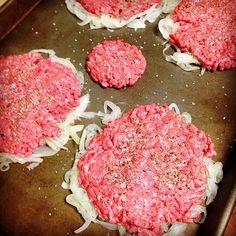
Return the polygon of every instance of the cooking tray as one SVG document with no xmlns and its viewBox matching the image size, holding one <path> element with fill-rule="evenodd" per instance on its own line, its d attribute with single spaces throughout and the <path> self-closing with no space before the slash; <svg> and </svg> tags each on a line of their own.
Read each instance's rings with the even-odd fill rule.
<svg viewBox="0 0 236 236">
<path fill-rule="evenodd" d="M 0 40 L 13 29 L 15 28 L 17 24 L 23 20 L 33 9 L 41 0 L 0 0 Z"/>
<path fill-rule="evenodd" d="M 209 206 L 206 222 L 202 226 L 195 225 L 188 228 L 187 235 L 222 235 L 234 203 L 235 197 L 235 169 L 236 165 L 234 151 L 235 147 L 236 129 L 236 69 L 220 72 L 206 72 L 203 76 L 199 76 L 199 72 L 185 72 L 176 66 L 165 61 L 162 54 L 163 40 L 157 29 L 157 21 L 153 24 L 148 24 L 147 28 L 135 31 L 127 28 L 119 29 L 112 32 L 104 29 L 90 30 L 87 26 L 82 27 L 77 24 L 78 20 L 68 12 L 63 1 L 50 0 L 52 1 L 43 1 L 8 35 L 0 43 L 0 54 L 7 55 L 24 53 L 37 48 L 54 49 L 58 56 L 71 59 L 75 66 L 85 74 L 85 87 L 82 94 L 90 93 L 91 102 L 87 110 L 94 111 L 102 110 L 104 100 L 110 100 L 118 104 L 124 113 L 138 104 L 148 104 L 154 102 L 161 105 L 176 102 L 181 110 L 189 112 L 192 116 L 195 125 L 210 135 L 215 145 L 217 153 L 217 159 L 224 162 L 224 178 L 219 187 L 219 191 L 214 203 Z M 32 171 L 28 171 L 25 165 L 13 164 L 8 172 L 0 173 L 0 226 L 2 235 L 22 235 L 26 236 L 39 235 L 73 235 L 73 231 L 79 227 L 83 221 L 75 208 L 65 203 L 65 198 L 70 192 L 61 188 L 61 184 L 65 173 L 72 166 L 76 145 L 71 142 L 67 144 L 70 151 L 61 151 L 58 156 L 45 158 L 43 163 Z M 92 81 L 84 70 L 85 59 L 89 51 L 97 44 L 105 39 L 116 39 L 121 38 L 140 47 L 148 62 L 145 74 L 134 86 L 123 89 L 103 88 Z M 80 235 L 108 235 L 118 235 L 117 232 L 110 232 L 95 224 L 91 224 L 89 228 Z M 92 121 L 83 120 L 83 123 L 87 124 Z M 96 122 L 101 125 L 98 120 Z"/>
</svg>

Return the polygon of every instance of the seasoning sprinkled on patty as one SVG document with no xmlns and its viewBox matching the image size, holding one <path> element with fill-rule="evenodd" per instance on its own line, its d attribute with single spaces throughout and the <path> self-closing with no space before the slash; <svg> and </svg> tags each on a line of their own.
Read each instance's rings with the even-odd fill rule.
<svg viewBox="0 0 236 236">
<path fill-rule="evenodd" d="M 87 61 L 87 68 L 93 80 L 100 83 L 104 87 L 111 87 L 120 88 L 129 85 L 133 85 L 143 74 L 145 70 L 146 66 L 146 60 L 142 54 L 142 53 L 137 47 L 126 42 L 123 40 L 119 39 L 117 40 L 106 40 L 100 44 L 95 47 L 88 56 Z"/>
<path fill-rule="evenodd" d="M 215 70 L 217 69 L 222 70 L 236 67 L 236 0 L 201 0 L 197 1 L 187 0 L 182 0 L 175 10 L 172 17 L 174 21 L 180 23 L 176 33 L 170 35 L 170 42 L 177 45 L 181 50 L 183 52 L 189 52 L 198 59 L 203 66 L 204 67 L 209 70 Z"/>
<path fill-rule="evenodd" d="M 152 6 L 156 4 L 156 5 L 160 5 L 160 0 L 118 0 L 120 1 L 115 0 L 111 0 L 107 1 L 100 0 L 94 1 L 96 0 L 77 0 L 87 11 L 91 13 L 99 16 L 103 14 L 109 14 L 113 16 L 114 17 L 119 17 L 126 20 L 137 14 L 146 10 Z"/>
<path fill-rule="evenodd" d="M 52 62 L 50 58 L 44 58 L 38 53 L 27 53 L 29 54 L 0 57 L 0 111 L 0 152 L 3 152 L 23 157 L 31 155 L 39 146 L 44 146 L 46 137 L 47 138 L 60 136 L 60 129 L 56 123 L 63 121 L 70 110 L 78 106 L 81 93 L 80 83 L 71 69 L 57 62 Z"/>
<path fill-rule="evenodd" d="M 163 231 L 162 227 L 165 223 L 172 224 L 177 222 L 192 223 L 196 216 L 193 212 L 196 207 L 202 204 L 207 187 L 208 170 L 205 161 L 215 156 L 212 140 L 204 132 L 199 130 L 193 124 L 187 124 L 183 116 L 177 114 L 167 106 L 159 107 L 154 104 L 144 106 L 138 106 L 123 117 L 110 122 L 99 135 L 92 139 L 89 143 L 87 151 L 78 161 L 79 179 L 80 184 L 86 191 L 89 198 L 95 207 L 101 219 L 110 223 L 122 225 L 131 233 L 138 233 L 138 235 L 162 235 Z"/>
</svg>

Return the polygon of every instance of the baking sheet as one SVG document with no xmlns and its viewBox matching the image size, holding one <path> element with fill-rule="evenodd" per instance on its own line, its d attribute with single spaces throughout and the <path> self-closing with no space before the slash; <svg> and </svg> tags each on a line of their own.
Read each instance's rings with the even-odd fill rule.
<svg viewBox="0 0 236 236">
<path fill-rule="evenodd" d="M 34 9 L 41 0 L 0 0 L 0 40 L 5 37 L 8 33 L 16 27 L 19 22 L 20 22 Z"/>
<path fill-rule="evenodd" d="M 92 111 L 102 110 L 104 100 L 110 100 L 118 104 L 124 113 L 137 104 L 147 104 L 155 102 L 160 105 L 176 102 L 181 111 L 186 111 L 191 114 L 195 125 L 209 134 L 215 144 L 218 160 L 222 160 L 225 164 L 225 178 L 219 186 L 219 193 L 214 203 L 209 207 L 207 220 L 199 229 L 198 225 L 189 227 L 187 235 L 222 235 L 235 199 L 234 182 L 235 159 L 234 152 L 236 137 L 236 69 L 220 72 L 207 72 L 202 78 L 198 72 L 191 73 L 185 72 L 176 66 L 165 62 L 162 54 L 163 40 L 157 30 L 157 22 L 148 25 L 146 29 L 136 31 L 126 28 L 121 29 L 111 32 L 104 29 L 96 30 L 90 30 L 87 26 L 82 27 L 77 24 L 78 20 L 66 10 L 64 1 L 50 0 L 52 1 L 42 1 L 34 11 L 14 30 L 0 42 L 0 54 L 7 55 L 24 53 L 36 48 L 54 49 L 59 57 L 69 57 L 77 68 L 84 72 L 86 81 L 83 93 L 89 93 L 91 97 L 91 102 L 88 109 Z M 8 172 L 0 173 L 0 229 L 3 235 L 23 235 L 27 236 L 38 235 L 73 235 L 73 230 L 77 229 L 83 222 L 75 208 L 66 204 L 64 199 L 70 192 L 61 188 L 64 173 L 71 168 L 76 147 L 74 143 L 69 143 L 70 152 L 61 151 L 56 157 L 45 158 L 43 163 L 33 171 L 28 171 L 25 165 L 13 164 Z M 123 38 L 128 42 L 139 46 L 146 58 L 148 63 L 146 73 L 134 86 L 123 89 L 103 88 L 91 80 L 84 70 L 85 59 L 89 51 L 97 44 L 105 39 L 116 39 Z M 97 225 L 92 224 L 82 235 L 107 235 L 108 231 Z M 83 123 L 87 124 L 92 121 L 83 120 Z M 110 232 L 110 235 L 119 235 L 115 232 Z"/>
</svg>

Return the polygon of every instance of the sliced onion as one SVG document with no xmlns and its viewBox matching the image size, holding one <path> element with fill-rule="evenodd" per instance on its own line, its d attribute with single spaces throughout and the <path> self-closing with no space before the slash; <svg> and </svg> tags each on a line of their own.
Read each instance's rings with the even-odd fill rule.
<svg viewBox="0 0 236 236">
<path fill-rule="evenodd" d="M 200 219 L 199 219 L 197 223 L 201 223 L 200 224 L 204 222 L 206 218 L 207 214 L 206 207 L 205 207 L 201 205 L 197 205 L 194 209 L 192 213 L 191 212 L 191 217 L 193 218 L 197 218 L 201 215 L 202 215 Z"/>
<path fill-rule="evenodd" d="M 77 107 L 72 114 L 73 115 L 73 119 L 81 119 L 79 118 L 84 117 L 84 113 L 86 113 L 85 111 L 87 107 L 90 102 L 90 98 L 89 94 L 87 94 L 83 96 L 80 99 L 80 106 Z"/>
<path fill-rule="evenodd" d="M 110 15 L 102 14 L 104 15 L 99 16 L 92 14 L 85 9 L 80 3 L 75 0 L 66 0 L 65 2 L 67 7 L 70 12 L 78 17 L 82 22 L 78 24 L 82 26 L 88 24 L 89 24 L 91 29 L 97 29 L 105 27 L 105 28 L 112 29 L 120 28 L 126 25 L 127 27 L 136 29 L 141 28 L 145 28 L 145 21 L 147 21 L 151 23 L 153 23 L 161 13 L 162 11 L 160 6 L 159 8 L 156 4 L 151 7 L 145 11 L 137 14 L 133 16 L 129 19 L 125 20 L 121 18 L 117 18 L 113 17 Z"/>
<path fill-rule="evenodd" d="M 54 138 L 47 138 L 46 140 L 46 144 L 55 151 L 58 152 L 61 150 L 59 149 L 63 149 L 67 151 L 68 149 L 68 148 L 62 145 L 60 138 L 56 138 L 54 141 Z M 69 136 L 68 134 L 68 138 L 69 140 Z"/>
<path fill-rule="evenodd" d="M 211 159 L 206 157 L 204 160 L 206 164 L 208 171 L 208 184 L 206 192 L 206 205 L 208 205 L 212 202 L 216 196 L 218 188 L 217 183 L 218 183 L 222 180 L 223 176 L 223 166 L 221 162 L 215 162 Z"/>
<path fill-rule="evenodd" d="M 163 0 L 162 3 L 162 12 L 166 14 L 169 13 L 173 12 L 174 10 L 181 0 Z"/>
<path fill-rule="evenodd" d="M 10 165 L 13 161 L 12 162 L 11 158 L 7 157 L 9 158 L 5 157 L 1 157 L 1 153 L 0 155 L 0 170 L 3 171 L 8 171 L 10 167 Z"/>
<path fill-rule="evenodd" d="M 193 64 L 200 65 L 200 64 L 197 59 L 196 59 L 191 55 L 187 53 L 175 52 L 171 57 L 172 59 L 176 61 L 176 63 L 182 64 L 186 65 L 184 64 Z M 198 70 L 199 68 L 200 67 L 196 67 Z M 195 67 L 192 66 L 194 69 Z M 187 69 L 187 66 L 186 67 Z"/>
<path fill-rule="evenodd" d="M 92 221 L 88 220 L 86 221 L 85 221 L 83 225 L 78 229 L 73 232 L 77 234 L 78 234 L 82 232 L 88 228 L 88 226 L 92 223 L 90 222 Z"/>
<path fill-rule="evenodd" d="M 49 147 L 45 146 L 41 146 L 43 147 L 38 147 L 35 151 L 31 156 L 33 158 L 44 157 L 52 156 L 56 154 L 57 151 L 54 150 Z M 29 157 L 25 158 L 23 159 L 28 159 Z"/>
<path fill-rule="evenodd" d="M 206 70 L 202 67 L 200 62 L 190 53 L 184 53 L 175 45 L 171 45 L 168 42 L 163 50 L 163 54 L 165 57 L 166 61 L 173 63 L 177 65 L 182 69 L 186 71 L 193 71 L 201 69 L 201 73 L 199 74 L 203 75 L 205 71 Z M 169 38 L 170 34 L 174 34 L 178 31 L 179 23 L 174 23 L 170 16 L 167 16 L 167 17 L 159 21 L 158 27 L 164 39 L 168 40 L 169 42 Z M 165 52 L 172 46 L 175 48 L 176 52 L 175 52 L 171 55 L 169 55 Z"/>
<path fill-rule="evenodd" d="M 165 48 L 163 50 L 163 54 L 165 57 L 166 61 L 171 62 L 177 65 L 182 69 L 186 71 L 192 71 L 199 70 L 201 67 L 201 65 L 199 61 L 190 54 L 189 53 L 175 52 L 174 51 L 173 55 L 167 55 L 166 52 L 171 46 L 170 44 L 166 44 Z"/>
<path fill-rule="evenodd" d="M 68 188 L 71 190 L 72 194 L 68 195 L 66 198 L 66 202 L 76 207 L 78 211 L 82 216 L 84 218 L 85 222 L 80 228 L 74 231 L 75 233 L 79 233 L 85 230 L 89 225 L 92 222 L 99 224 L 106 228 L 110 230 L 117 230 L 119 225 L 107 223 L 97 219 L 98 215 L 93 205 L 89 199 L 86 192 L 80 185 L 77 178 L 78 176 L 78 172 L 77 165 L 78 159 L 76 158 L 73 166 L 71 170 L 67 172 L 65 176 L 64 181 L 62 184 L 66 189 Z M 84 151 L 80 150 L 80 153 Z M 80 158 L 81 154 L 79 154 Z"/>
<path fill-rule="evenodd" d="M 162 12 L 162 11 L 161 7 L 157 7 L 157 5 L 153 5 L 153 6 L 145 11 L 134 16 L 130 19 L 129 20 L 129 24 L 128 22 L 127 27 L 136 29 L 145 28 L 146 26 L 145 22 L 148 21 L 150 23 L 154 23 L 157 18 L 159 17 Z"/>
<path fill-rule="evenodd" d="M 79 117 L 83 118 L 90 119 L 94 118 L 97 114 L 98 113 L 92 112 L 85 112 Z"/>
<path fill-rule="evenodd" d="M 200 75 L 202 76 L 202 74 L 203 76 L 206 70 L 206 68 L 202 66 Z"/>
<path fill-rule="evenodd" d="M 78 176 L 77 161 L 79 160 L 75 159 L 75 162 L 71 170 L 66 173 L 64 183 L 64 187 L 66 182 L 68 186 L 72 193 L 66 197 L 67 204 L 68 203 L 76 207 L 78 212 L 81 214 L 85 221 L 85 222 L 80 228 L 75 231 L 75 233 L 79 233 L 86 229 L 89 225 L 91 222 L 95 221 L 98 215 L 93 205 L 90 201 L 85 190 L 80 186 L 77 178 Z"/>
<path fill-rule="evenodd" d="M 105 228 L 111 230 L 117 230 L 118 229 L 118 225 L 117 224 L 113 224 L 106 222 L 96 219 L 94 220 L 93 221 L 93 222 L 101 225 Z"/>
<path fill-rule="evenodd" d="M 73 141 L 77 144 L 81 143 L 80 142 L 80 138 L 77 134 L 77 132 L 81 132 L 83 130 L 84 126 L 82 125 L 76 125 L 69 127 L 69 134 Z"/>
<path fill-rule="evenodd" d="M 176 112 L 178 114 L 180 114 L 184 117 L 186 123 L 189 124 L 192 122 L 192 118 L 190 114 L 186 112 L 181 113 L 183 114 L 180 113 L 180 110 L 177 105 L 178 104 L 172 103 L 169 105 L 169 108 Z"/>
<path fill-rule="evenodd" d="M 192 119 L 191 115 L 187 112 L 183 112 L 182 114 L 184 117 L 187 124 L 188 124 L 192 123 Z"/>
<path fill-rule="evenodd" d="M 54 50 L 52 49 L 36 49 L 32 50 L 28 53 L 42 53 L 47 54 L 51 56 L 52 56 L 56 54 Z"/>
<path fill-rule="evenodd" d="M 124 226 L 123 226 L 119 224 L 118 227 L 118 229 L 120 236 L 128 236 L 131 234 L 127 233 L 127 232 Z"/>
<path fill-rule="evenodd" d="M 121 117 L 122 113 L 120 107 L 119 107 L 112 102 L 110 101 L 105 101 L 104 104 L 104 113 L 99 111 L 97 115 L 101 117 L 103 125 L 104 124 L 106 124 L 120 117 Z M 109 110 L 110 108 L 111 112 L 109 114 Z"/>
<path fill-rule="evenodd" d="M 168 231 L 170 227 L 170 223 L 166 222 L 164 222 L 161 226 L 162 232 L 164 232 L 164 233 Z"/>
<path fill-rule="evenodd" d="M 71 174 L 69 179 L 70 189 L 72 191 L 72 195 L 67 196 L 66 200 L 71 204 L 77 207 L 78 212 L 82 215 L 85 220 L 95 219 L 97 217 L 97 213 L 94 207 L 90 201 L 85 190 L 79 185 L 78 178 L 78 171 L 77 166 L 75 166 L 70 173 Z"/>
<path fill-rule="evenodd" d="M 17 163 L 24 164 L 29 162 L 38 163 L 38 164 L 42 162 L 43 161 L 39 155 L 38 153 L 36 156 L 33 155 L 29 157 L 25 158 L 24 158 L 17 156 L 5 153 L 0 153 L 0 169 L 1 171 L 5 171 L 9 170 L 11 162 L 12 163 Z M 31 170 L 33 166 L 32 165 L 28 165 L 30 171 Z"/>
<path fill-rule="evenodd" d="M 172 103 L 169 105 L 169 108 L 176 112 L 178 114 L 180 114 L 180 111 L 177 105 L 178 104 Z"/>
<path fill-rule="evenodd" d="M 64 181 L 63 181 L 61 185 L 62 188 L 67 190 L 71 188 L 70 187 L 69 184 Z"/>
<path fill-rule="evenodd" d="M 70 182 L 70 177 L 72 173 L 71 173 L 73 170 L 73 168 L 71 169 L 65 173 L 64 178 L 64 182 L 69 184 Z M 76 167 L 78 162 L 77 160 L 74 161 L 75 165 L 72 167 Z"/>
<path fill-rule="evenodd" d="M 159 31 L 160 31 L 164 39 L 169 40 L 169 36 L 170 34 L 174 34 L 176 33 L 179 26 L 179 23 L 174 23 L 173 20 L 169 17 L 171 16 L 167 16 L 166 18 L 160 20 L 158 24 Z"/>
<path fill-rule="evenodd" d="M 82 135 L 81 138 L 80 144 L 79 147 L 80 149 L 80 153 L 85 153 L 85 152 L 87 149 L 89 141 L 98 134 L 102 130 L 98 125 L 94 124 L 89 124 L 84 130 Z"/>
<path fill-rule="evenodd" d="M 178 236 L 176 235 L 180 236 L 184 235 L 184 233 L 187 227 L 187 225 L 188 224 L 184 223 L 177 222 L 171 225 L 171 226 L 165 234 L 162 235 L 165 236 Z"/>
</svg>

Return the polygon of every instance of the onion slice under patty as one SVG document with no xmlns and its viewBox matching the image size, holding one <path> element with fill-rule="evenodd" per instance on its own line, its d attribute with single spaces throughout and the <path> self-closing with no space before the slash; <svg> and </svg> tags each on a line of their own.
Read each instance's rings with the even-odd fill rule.
<svg viewBox="0 0 236 236">
<path fill-rule="evenodd" d="M 162 12 L 162 8 L 157 6 L 155 3 L 152 7 L 151 7 L 143 12 L 137 14 L 133 16 L 129 19 L 125 20 L 121 18 L 116 18 L 110 15 L 106 14 L 104 14 L 100 16 L 95 15 L 87 11 L 80 3 L 75 0 L 66 0 L 65 2 L 68 9 L 71 13 L 75 15 L 82 21 L 79 25 L 83 26 L 87 24 L 89 24 L 90 28 L 93 29 L 105 28 L 112 29 L 120 28 L 124 26 L 131 28 L 137 29 L 141 28 L 145 28 L 146 26 L 145 22 L 148 21 L 149 23 L 153 23 L 158 17 Z"/>
<path fill-rule="evenodd" d="M 90 201 L 86 192 L 78 182 L 78 171 L 77 164 L 79 159 L 85 154 L 87 147 L 89 141 L 97 134 L 101 131 L 101 128 L 95 124 L 89 124 L 84 130 L 81 138 L 80 149 L 76 154 L 74 163 L 72 169 L 66 172 L 63 183 L 62 182 L 62 187 L 66 189 L 70 189 L 72 193 L 66 197 L 66 201 L 70 204 L 76 207 L 78 211 L 82 216 L 85 221 L 83 225 L 78 229 L 73 232 L 79 233 L 86 229 L 91 222 L 97 223 L 110 230 L 118 230 L 121 236 L 126 235 L 130 235 L 122 225 L 111 224 L 97 219 L 99 216 L 91 201 Z M 205 161 L 209 174 L 208 175 L 208 184 L 206 192 L 204 197 L 207 205 L 213 201 L 216 195 L 217 191 L 217 185 L 221 180 L 223 176 L 222 167 L 222 163 L 213 161 L 212 159 L 205 157 L 204 161 Z M 187 223 L 176 222 L 172 225 L 166 222 L 162 224 L 163 236 L 179 236 L 183 235 L 188 225 Z M 192 212 L 192 216 L 195 217 L 202 216 L 198 223 L 203 223 L 206 217 L 206 207 L 201 205 L 197 205 Z M 104 115 L 107 111 L 107 108 L 110 107 L 115 114 L 119 114 L 116 112 L 121 110 L 114 104 L 107 101 L 104 104 Z M 184 116 L 186 123 L 191 123 L 191 115 L 185 111 L 182 115 Z M 174 110 L 177 114 L 181 114 L 178 107 L 175 103 L 171 103 L 169 107 Z M 101 116 L 102 123 L 105 116 Z M 114 115 L 109 117 L 113 119 Z M 96 114 L 103 114 L 101 112 Z"/>
<path fill-rule="evenodd" d="M 5 171 L 9 170 L 11 163 L 21 163 L 19 164 L 31 163 L 26 167 L 30 170 L 34 169 L 37 166 L 43 161 L 43 157 L 53 156 L 57 153 L 62 149 L 67 150 L 67 149 L 64 145 L 68 142 L 70 138 L 74 140 L 78 145 L 80 140 L 78 134 L 76 133 L 82 131 L 84 125 L 74 125 L 74 122 L 82 117 L 87 116 L 85 111 L 90 101 L 89 94 L 80 97 L 80 102 L 79 106 L 70 111 L 67 115 L 65 121 L 58 123 L 58 125 L 61 129 L 61 133 L 59 137 L 53 138 L 48 138 L 45 140 L 46 144 L 42 147 L 38 147 L 32 155 L 27 157 L 21 157 L 14 155 L 6 153 L 0 153 L 0 170 Z M 82 89 L 84 82 L 84 78 L 83 73 L 77 71 L 73 64 L 72 64 L 68 58 L 67 59 L 61 58 L 56 56 L 55 51 L 46 49 L 37 49 L 29 52 L 32 53 L 41 53 L 49 55 L 51 61 L 59 63 L 71 69 L 76 76 L 80 82 Z"/>
<path fill-rule="evenodd" d="M 173 23 L 175 22 L 171 19 L 170 15 L 167 15 L 166 18 L 160 20 L 158 24 L 158 28 L 161 33 L 163 38 L 167 40 L 165 43 L 165 47 L 163 50 L 163 54 L 166 60 L 167 61 L 175 64 L 185 71 L 193 71 L 201 69 L 201 75 L 203 75 L 205 71 L 205 69 L 197 59 L 190 53 L 183 53 L 176 45 L 172 45 L 168 43 L 170 34 L 174 34 L 178 31 L 179 23 Z M 166 52 L 169 48 L 173 47 L 175 51 L 173 54 L 167 54 Z"/>
</svg>

